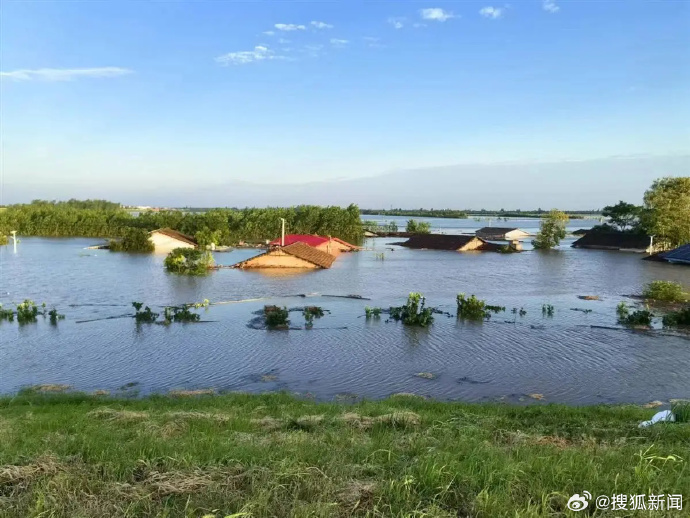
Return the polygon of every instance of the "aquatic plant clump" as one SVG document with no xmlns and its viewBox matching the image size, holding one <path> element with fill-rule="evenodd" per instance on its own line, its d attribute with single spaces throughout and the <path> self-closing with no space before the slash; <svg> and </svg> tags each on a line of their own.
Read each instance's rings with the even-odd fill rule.
<svg viewBox="0 0 690 518">
<path fill-rule="evenodd" d="M 191 311 L 190 310 L 189 306 L 173 307 L 164 307 L 164 321 L 167 325 L 172 322 L 182 323 L 189 322 L 198 322 L 200 319 L 200 315 Z"/>
<path fill-rule="evenodd" d="M 290 322 L 288 309 L 285 307 L 281 308 L 274 305 L 264 306 L 264 317 L 266 326 L 270 329 L 288 329 Z"/>
<path fill-rule="evenodd" d="M 432 323 L 434 319 L 433 314 L 436 309 L 425 307 L 425 297 L 419 293 L 413 292 L 408 295 L 407 303 L 403 306 L 395 307 L 391 307 L 389 311 L 391 318 L 397 321 L 402 321 L 405 325 L 422 327 L 426 327 Z"/>
<path fill-rule="evenodd" d="M 132 306 L 136 309 L 135 317 L 136 323 L 154 323 L 157 319 L 159 315 L 158 313 L 154 313 L 147 305 L 142 311 L 143 303 L 139 302 L 132 302 Z"/>
<path fill-rule="evenodd" d="M 456 298 L 457 308 L 457 315 L 462 318 L 472 320 L 481 320 L 485 318 L 487 314 L 485 301 L 478 299 L 474 294 L 467 298 L 464 293 L 459 293 Z"/>
<path fill-rule="evenodd" d="M 19 324 L 23 324 L 36 322 L 39 312 L 38 308 L 34 302 L 28 299 L 21 303 L 17 307 L 16 314 L 17 320 Z"/>
<path fill-rule="evenodd" d="M 616 310 L 619 317 L 619 319 L 625 319 L 629 314 L 629 308 L 627 304 L 625 302 L 621 301 L 618 305 Z"/>
<path fill-rule="evenodd" d="M 646 310 L 637 310 L 632 313 L 627 315 L 624 317 L 619 318 L 619 323 L 628 327 L 651 327 L 654 316 L 650 311 Z"/>
<path fill-rule="evenodd" d="M 14 321 L 15 312 L 13 310 L 9 309 L 4 309 L 0 303 L 0 321 L 6 320 L 12 322 Z"/>
<path fill-rule="evenodd" d="M 58 313 L 56 308 L 54 308 L 48 312 L 48 314 L 51 325 L 57 325 L 58 321 L 61 320 L 66 319 L 64 315 Z"/>
<path fill-rule="evenodd" d="M 166 269 L 171 272 L 186 275 L 205 275 L 214 264 L 213 256 L 209 252 L 191 248 L 176 248 L 169 253 L 164 262 Z"/>
<path fill-rule="evenodd" d="M 688 306 L 681 310 L 674 312 L 669 313 L 664 316 L 662 320 L 664 327 L 681 327 L 690 326 L 690 306 Z"/>
<path fill-rule="evenodd" d="M 365 306 L 365 315 L 367 320 L 372 319 L 379 319 L 382 312 L 382 308 L 378 307 L 376 307 L 372 308 L 367 306 L 366 308 Z"/>
<path fill-rule="evenodd" d="M 305 319 L 307 328 L 311 328 L 313 326 L 313 322 L 314 318 L 320 318 L 324 316 L 324 311 L 321 307 L 317 306 L 306 306 L 303 310 L 303 315 Z"/>
<path fill-rule="evenodd" d="M 688 294 L 683 292 L 683 286 L 679 283 L 668 281 L 653 281 L 646 286 L 643 292 L 643 298 L 651 300 L 665 302 L 683 302 L 689 299 Z"/>
<path fill-rule="evenodd" d="M 542 307 L 542 312 L 543 316 L 552 317 L 553 317 L 555 309 L 553 305 L 549 304 L 544 304 Z"/>
</svg>

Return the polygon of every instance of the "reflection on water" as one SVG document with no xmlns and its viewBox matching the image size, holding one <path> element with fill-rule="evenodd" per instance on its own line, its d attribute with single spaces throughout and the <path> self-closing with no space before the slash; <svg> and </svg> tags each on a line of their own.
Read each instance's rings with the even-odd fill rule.
<svg viewBox="0 0 690 518">
<path fill-rule="evenodd" d="M 258 391 L 283 389 L 329 399 L 343 393 L 375 398 L 399 392 L 411 392 L 446 399 L 480 400 L 504 397 L 514 402 L 531 393 L 543 393 L 548 401 L 576 403 L 617 402 L 690 397 L 690 341 L 686 338 L 616 329 L 615 305 L 627 294 L 639 293 L 643 284 L 656 279 L 676 280 L 690 287 L 690 268 L 643 261 L 635 254 L 571 249 L 566 242 L 558 251 L 502 255 L 387 249 L 394 240 L 368 240 L 365 251 L 340 256 L 331 270 L 300 272 L 219 270 L 206 277 L 179 277 L 163 271 L 163 257 L 120 254 L 83 248 L 94 240 L 23 238 L 16 256 L 9 247 L 0 247 L 0 302 L 7 305 L 28 298 L 55 306 L 68 317 L 55 328 L 42 321 L 35 325 L 0 324 L 0 392 L 13 392 L 23 386 L 42 383 L 64 383 L 83 390 L 111 389 L 136 381 L 142 394 L 184 387 Z M 364 307 L 401 305 L 410 291 L 423 292 L 431 305 L 454 314 L 456 293 L 471 293 L 508 309 L 485 323 L 466 323 L 439 314 L 431 329 L 416 329 L 364 318 Z M 101 319 L 132 313 L 132 300 L 158 306 L 207 300 L 211 302 L 258 299 L 200 309 L 204 323 L 137 327 L 131 318 Z M 291 307 L 312 304 L 331 310 L 309 330 L 273 332 L 249 329 L 248 320 L 267 303 Z M 257 253 L 256 249 L 215 254 L 218 264 L 232 264 Z M 552 318 L 542 316 L 542 304 L 553 304 L 557 310 Z M 301 313 L 290 313 L 293 326 L 304 324 Z M 599 295 L 603 301 L 582 301 L 577 295 Z M 361 300 L 327 296 L 357 294 L 372 300 Z M 415 376 L 421 371 L 435 374 L 433 381 Z M 524 317 L 510 313 L 513 306 L 528 311 Z M 592 309 L 587 315 L 572 309 Z"/>
</svg>

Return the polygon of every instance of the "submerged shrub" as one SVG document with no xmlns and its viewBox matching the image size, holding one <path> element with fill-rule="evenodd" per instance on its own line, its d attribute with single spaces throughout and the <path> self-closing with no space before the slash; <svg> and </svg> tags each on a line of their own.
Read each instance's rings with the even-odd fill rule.
<svg viewBox="0 0 690 518">
<path fill-rule="evenodd" d="M 671 302 L 682 302 L 688 299 L 688 295 L 683 292 L 682 284 L 669 281 L 653 281 L 646 286 L 643 293 L 644 298 L 658 301 Z"/>
<path fill-rule="evenodd" d="M 191 248 L 176 248 L 169 253 L 164 262 L 164 264 L 167 270 L 174 273 L 189 275 L 205 275 L 214 262 L 213 257 L 209 252 Z"/>
<path fill-rule="evenodd" d="M 627 317 L 629 313 L 629 308 L 627 304 L 625 302 L 621 301 L 618 305 L 616 310 L 619 317 L 619 319 L 623 319 Z"/>
<path fill-rule="evenodd" d="M 0 321 L 6 320 L 12 322 L 14 321 L 14 318 L 15 314 L 13 310 L 9 309 L 4 309 L 0 303 Z"/>
<path fill-rule="evenodd" d="M 555 309 L 553 305 L 549 304 L 544 304 L 542 307 L 542 313 L 544 316 L 553 317 Z"/>
<path fill-rule="evenodd" d="M 154 245 L 149 238 L 149 234 L 146 230 L 137 228 L 128 228 L 125 232 L 121 240 L 111 240 L 109 245 L 110 251 L 121 252 L 146 253 L 152 253 L 155 249 Z"/>
<path fill-rule="evenodd" d="M 271 329 L 287 329 L 290 323 L 288 316 L 290 316 L 286 307 L 281 308 L 274 305 L 270 305 L 264 306 L 264 317 L 266 326 Z"/>
<path fill-rule="evenodd" d="M 456 298 L 457 306 L 457 315 L 462 318 L 472 320 L 481 320 L 488 316 L 485 301 L 478 299 L 474 294 L 467 298 L 464 293 L 459 293 Z"/>
<path fill-rule="evenodd" d="M 380 316 L 382 312 L 382 308 L 378 307 L 376 307 L 372 308 L 367 306 L 366 308 L 365 306 L 365 312 L 366 318 L 367 320 L 372 318 L 376 319 L 380 318 Z"/>
<path fill-rule="evenodd" d="M 185 305 L 180 307 L 164 307 L 164 321 L 167 325 L 172 322 L 198 322 L 200 319 L 200 315 L 191 311 L 190 312 L 190 307 Z"/>
<path fill-rule="evenodd" d="M 48 312 L 49 320 L 50 318 L 50 323 L 53 325 L 57 325 L 57 324 L 59 320 L 62 320 L 66 317 L 63 315 L 58 313 L 56 308 L 54 308 Z"/>
<path fill-rule="evenodd" d="M 401 321 L 406 325 L 422 327 L 426 327 L 432 323 L 434 319 L 433 315 L 434 309 L 425 307 L 425 297 L 419 293 L 413 292 L 408 295 L 407 303 L 403 306 L 395 307 L 391 307 L 389 311 L 391 318 L 397 321 Z"/>
<path fill-rule="evenodd" d="M 36 322 L 39 312 L 38 308 L 34 302 L 28 299 L 18 305 L 16 313 L 18 323 L 23 324 Z"/>
<path fill-rule="evenodd" d="M 650 311 L 646 310 L 637 310 L 632 313 L 620 318 L 619 319 L 619 323 L 626 326 L 631 327 L 650 327 L 652 323 L 654 316 Z"/>
<path fill-rule="evenodd" d="M 303 310 L 303 315 L 305 319 L 307 328 L 311 328 L 313 326 L 313 322 L 314 318 L 320 318 L 324 316 L 324 312 L 322 308 L 318 306 L 306 306 Z"/>
<path fill-rule="evenodd" d="M 688 306 L 681 310 L 674 312 L 669 313 L 664 316 L 662 320 L 664 327 L 690 326 L 690 306 Z"/>
<path fill-rule="evenodd" d="M 136 311 L 135 315 L 135 319 L 137 323 L 154 323 L 160 314 L 155 313 L 147 306 L 142 310 L 143 303 L 139 302 L 131 302 Z"/>
</svg>

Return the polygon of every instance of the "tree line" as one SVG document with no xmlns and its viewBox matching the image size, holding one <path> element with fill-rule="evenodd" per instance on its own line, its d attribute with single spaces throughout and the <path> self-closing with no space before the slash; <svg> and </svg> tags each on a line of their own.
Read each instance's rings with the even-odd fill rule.
<svg viewBox="0 0 690 518">
<path fill-rule="evenodd" d="M 72 200 L 61 202 L 36 200 L 28 204 L 10 205 L 0 212 L 0 234 L 6 234 L 13 230 L 24 236 L 63 237 L 87 237 L 118 238 L 132 234 L 131 228 L 146 231 L 168 227 L 196 238 L 202 244 L 231 245 L 243 241 L 256 242 L 280 237 L 282 217 L 286 220 L 286 232 L 293 233 L 329 235 L 353 242 L 360 242 L 364 233 L 356 204 L 345 208 L 337 207 L 301 206 L 280 208 L 213 209 L 203 213 L 191 213 L 174 210 L 155 212 L 144 212 L 136 216 L 123 209 L 120 204 L 99 200 Z"/>
</svg>

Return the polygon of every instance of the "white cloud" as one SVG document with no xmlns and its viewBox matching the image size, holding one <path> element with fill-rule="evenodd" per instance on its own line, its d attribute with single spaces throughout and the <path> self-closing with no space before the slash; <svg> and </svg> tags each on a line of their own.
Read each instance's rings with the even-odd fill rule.
<svg viewBox="0 0 690 518">
<path fill-rule="evenodd" d="M 402 17 L 392 17 L 388 18 L 387 23 L 391 24 L 395 29 L 401 29 L 405 26 L 406 20 L 406 18 Z"/>
<path fill-rule="evenodd" d="M 0 72 L 0 77 L 7 78 L 17 81 L 29 81 L 33 80 L 54 81 L 70 81 L 82 78 L 112 78 L 130 74 L 134 72 L 130 69 L 115 67 L 100 67 L 98 68 L 66 69 L 54 69 L 50 68 L 34 69 L 23 69 L 6 72 Z"/>
<path fill-rule="evenodd" d="M 366 36 L 368 37 L 363 37 L 363 41 L 365 42 L 367 47 L 372 48 L 382 48 L 385 46 L 381 44 L 381 39 L 377 37 L 370 37 Z"/>
<path fill-rule="evenodd" d="M 421 17 L 426 20 L 431 20 L 435 21 L 444 22 L 449 19 L 455 17 L 452 13 L 441 8 L 428 8 L 424 9 L 421 9 L 420 12 Z"/>
<path fill-rule="evenodd" d="M 331 44 L 338 47 L 342 47 L 348 44 L 350 42 L 347 40 L 343 39 L 331 38 L 330 41 Z"/>
<path fill-rule="evenodd" d="M 291 31 L 304 30 L 307 28 L 303 25 L 289 24 L 284 24 L 280 23 L 274 25 L 275 28 L 282 31 Z"/>
<path fill-rule="evenodd" d="M 277 55 L 265 45 L 256 45 L 253 50 L 232 52 L 225 54 L 215 58 L 215 61 L 226 66 L 231 65 L 239 65 L 246 64 L 258 61 L 281 59 L 285 59 L 284 56 L 279 56 Z"/>
<path fill-rule="evenodd" d="M 316 58 L 321 56 L 323 52 L 324 45 L 320 44 L 313 45 L 305 45 L 302 52 L 306 53 L 309 57 Z"/>
<path fill-rule="evenodd" d="M 504 9 L 500 8 L 488 6 L 480 9 L 479 14 L 487 18 L 494 19 L 500 18 L 502 16 Z"/>
<path fill-rule="evenodd" d="M 556 4 L 554 0 L 543 0 L 542 5 L 543 9 L 548 12 L 551 13 L 555 13 L 559 11 L 560 7 Z"/>
<path fill-rule="evenodd" d="M 312 21 L 311 20 L 310 25 L 317 29 L 332 29 L 334 26 L 330 24 L 324 23 L 326 22 L 316 21 Z"/>
<path fill-rule="evenodd" d="M 279 38 L 278 41 L 281 44 L 286 44 L 291 42 L 292 41 L 284 38 Z"/>
<path fill-rule="evenodd" d="M 268 30 L 270 31 L 264 31 L 262 34 L 266 35 L 271 36 L 275 35 L 275 33 L 276 32 Z"/>
</svg>

